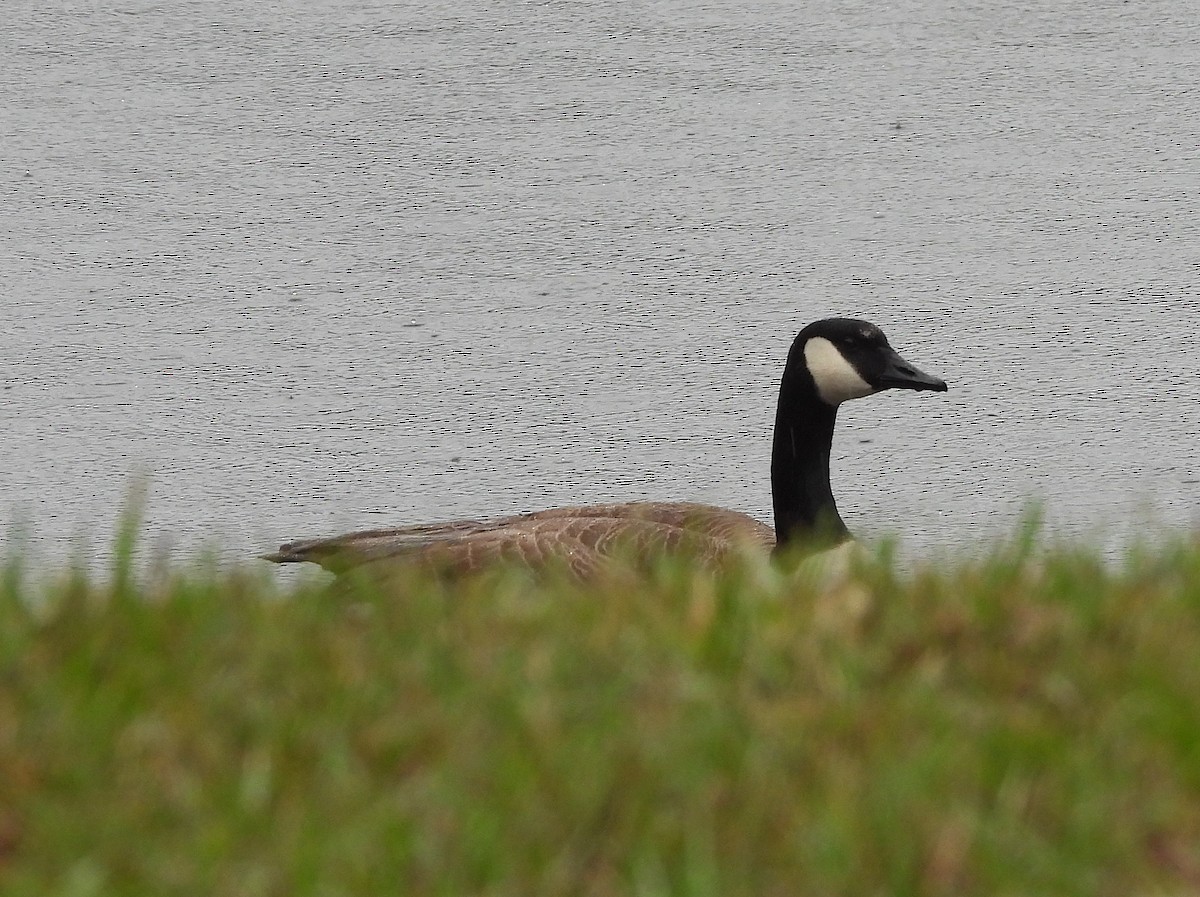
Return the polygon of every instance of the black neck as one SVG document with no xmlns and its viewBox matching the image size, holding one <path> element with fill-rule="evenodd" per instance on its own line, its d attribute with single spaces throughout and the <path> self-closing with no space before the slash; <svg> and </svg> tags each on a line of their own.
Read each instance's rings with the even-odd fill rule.
<svg viewBox="0 0 1200 897">
<path fill-rule="evenodd" d="M 846 540 L 851 537 L 837 510 L 830 486 L 830 454 L 837 409 L 821 400 L 805 364 L 802 347 L 797 340 L 790 354 L 780 390 L 774 434 L 771 475 L 777 549 L 789 549 L 799 544 L 819 548 Z"/>
</svg>

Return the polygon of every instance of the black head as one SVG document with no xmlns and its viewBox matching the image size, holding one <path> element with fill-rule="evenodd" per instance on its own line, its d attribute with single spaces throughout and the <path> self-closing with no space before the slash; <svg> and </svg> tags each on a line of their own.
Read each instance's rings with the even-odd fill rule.
<svg viewBox="0 0 1200 897">
<path fill-rule="evenodd" d="M 792 348 L 802 350 L 805 365 L 820 398 L 829 405 L 835 406 L 848 399 L 858 398 L 891 388 L 919 390 L 945 391 L 948 385 L 942 380 L 924 373 L 906 361 L 891 347 L 882 331 L 876 326 L 866 321 L 842 318 L 831 318 L 815 322 L 802 330 Z"/>
</svg>

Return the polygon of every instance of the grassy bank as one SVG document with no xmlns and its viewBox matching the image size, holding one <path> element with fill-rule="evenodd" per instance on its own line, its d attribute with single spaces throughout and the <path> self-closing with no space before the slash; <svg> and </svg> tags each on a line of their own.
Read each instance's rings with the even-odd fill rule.
<svg viewBox="0 0 1200 897">
<path fill-rule="evenodd" d="M 502 578 L 458 591 L 403 577 L 387 591 L 300 586 L 285 596 L 265 575 L 189 574 L 142 586 L 123 575 L 107 587 L 76 578 L 36 588 L 11 567 L 0 591 L 0 893 L 50 895 L 759 895 L 1200 894 L 1200 550 L 1176 546 L 1107 566 L 1083 553 L 1063 551 L 1030 564 L 1012 549 L 990 561 L 901 574 L 887 560 L 865 567 L 857 584 L 828 594 L 758 569 L 715 580 L 676 567 L 586 590 Z"/>
</svg>

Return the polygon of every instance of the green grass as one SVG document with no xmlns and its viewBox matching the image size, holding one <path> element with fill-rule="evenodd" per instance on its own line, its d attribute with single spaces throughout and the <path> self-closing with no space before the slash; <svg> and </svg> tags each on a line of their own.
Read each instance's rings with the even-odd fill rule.
<svg viewBox="0 0 1200 897">
<path fill-rule="evenodd" d="M 499 576 L 455 590 L 415 576 L 398 576 L 388 588 L 306 585 L 285 589 L 259 573 L 180 572 L 143 583 L 121 564 L 107 586 L 76 575 L 38 586 L 13 563 L 0 583 L 0 894 L 86 895 L 696 895 L 1142 895 L 1200 893 L 1200 549 L 1176 544 L 1107 565 L 1080 550 L 1056 550 L 1032 562 L 1020 546 L 1000 548 L 991 560 L 903 572 L 886 558 L 864 565 L 855 582 L 828 593 L 757 567 L 715 578 L 676 565 L 584 589 Z"/>
</svg>

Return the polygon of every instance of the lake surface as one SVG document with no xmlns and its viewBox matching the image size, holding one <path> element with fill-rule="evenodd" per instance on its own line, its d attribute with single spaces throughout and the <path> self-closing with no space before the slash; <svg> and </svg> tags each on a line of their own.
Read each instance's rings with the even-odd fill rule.
<svg viewBox="0 0 1200 897">
<path fill-rule="evenodd" d="M 1030 499 L 1043 501 L 1051 533 L 1120 545 L 1154 525 L 1181 529 L 1200 523 L 1200 12 L 1191 0 L 1017 2 L 622 3 L 122 2 L 8 0 L 0 42 L 0 421 L 0 508 L 39 558 L 103 557 L 132 474 L 147 475 L 146 539 L 188 557 L 209 543 L 227 560 L 250 556 L 286 538 L 380 525 L 626 498 L 691 498 L 769 516 L 768 464 L 775 391 L 790 339 L 809 320 L 837 314 L 874 320 L 910 360 L 951 382 L 949 394 L 886 394 L 843 406 L 835 449 L 835 492 L 850 528 L 869 537 L 897 532 L 912 552 L 969 547 L 1012 530 Z"/>
</svg>

